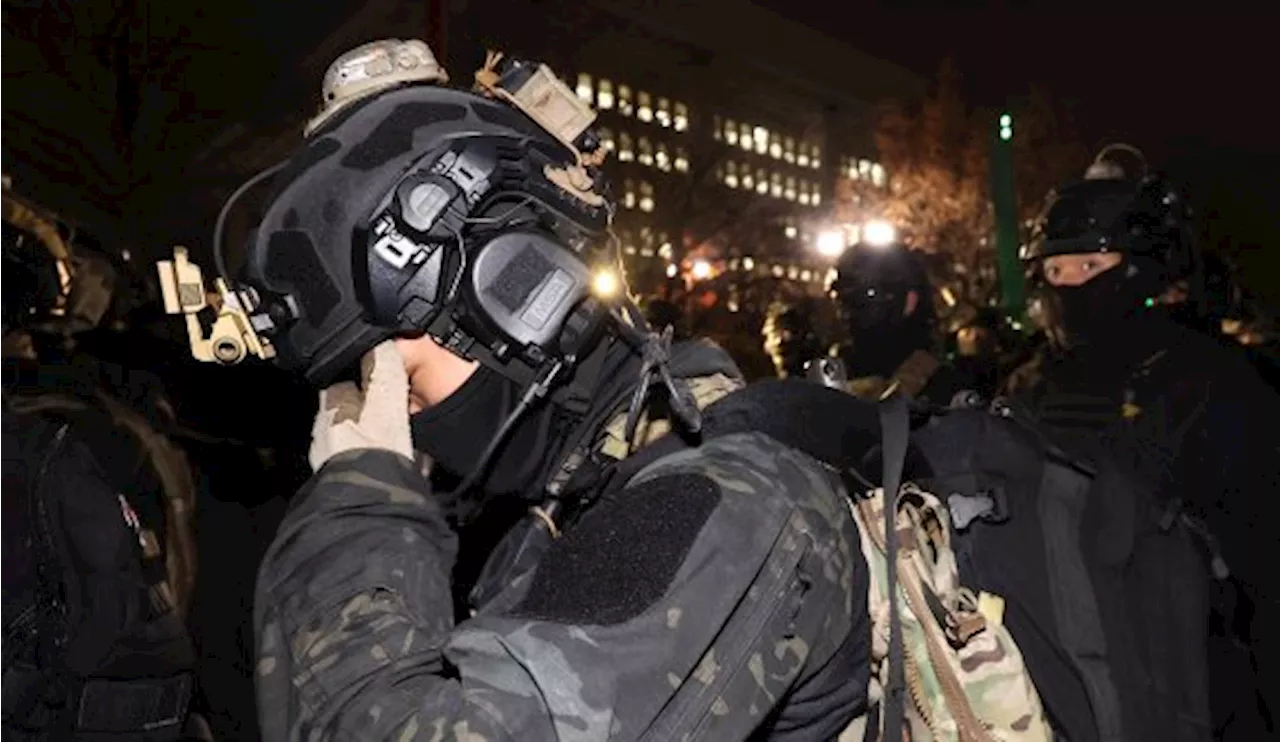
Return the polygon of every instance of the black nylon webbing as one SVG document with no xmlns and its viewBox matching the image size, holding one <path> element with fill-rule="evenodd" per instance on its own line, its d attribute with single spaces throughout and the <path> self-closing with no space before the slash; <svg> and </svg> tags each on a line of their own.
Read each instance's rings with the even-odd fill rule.
<svg viewBox="0 0 1280 742">
<path fill-rule="evenodd" d="M 897 573 L 898 541 L 896 523 L 897 506 L 902 474 L 907 453 L 909 430 L 907 399 L 900 393 L 894 393 L 880 404 L 880 418 L 882 433 L 882 443 L 884 531 L 886 542 L 886 577 L 890 625 L 888 677 L 885 688 L 884 719 L 884 740 L 900 740 L 903 733 L 905 707 L 905 674 L 901 619 L 897 597 Z"/>
</svg>

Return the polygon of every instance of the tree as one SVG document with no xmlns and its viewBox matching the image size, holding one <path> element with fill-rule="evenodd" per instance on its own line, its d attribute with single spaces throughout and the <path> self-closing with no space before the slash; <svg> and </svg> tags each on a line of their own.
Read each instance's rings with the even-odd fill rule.
<svg viewBox="0 0 1280 742">
<path fill-rule="evenodd" d="M 1033 85 L 1025 98 L 1020 101 L 1015 111 L 1014 160 L 1019 216 L 1024 225 L 1039 213 L 1046 195 L 1064 182 L 1082 174 L 1090 159 L 1091 154 L 1080 140 L 1070 107 L 1054 101 L 1043 88 Z"/>
</svg>

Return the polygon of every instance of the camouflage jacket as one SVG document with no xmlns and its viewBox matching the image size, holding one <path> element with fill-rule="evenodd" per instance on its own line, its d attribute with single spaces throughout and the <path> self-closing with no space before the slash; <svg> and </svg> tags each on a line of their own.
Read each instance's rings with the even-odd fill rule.
<svg viewBox="0 0 1280 742">
<path fill-rule="evenodd" d="M 758 732 L 783 740 L 833 740 L 851 719 L 865 712 L 869 646 L 866 571 L 840 477 L 811 458 L 758 433 L 739 433 L 656 458 L 595 504 L 557 539 L 539 562 L 468 620 L 454 626 L 449 581 L 457 543 L 420 473 L 406 459 L 382 450 L 353 451 L 329 462 L 300 492 L 260 570 L 256 604 L 258 700 L 265 740 L 389 739 L 406 740 L 743 740 Z"/>
</svg>

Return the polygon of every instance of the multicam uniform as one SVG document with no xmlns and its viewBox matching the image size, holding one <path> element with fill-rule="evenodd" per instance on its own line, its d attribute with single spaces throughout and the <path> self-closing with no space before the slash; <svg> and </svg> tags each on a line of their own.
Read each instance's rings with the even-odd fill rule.
<svg viewBox="0 0 1280 742">
<path fill-rule="evenodd" d="M 455 626 L 449 581 L 458 545 L 425 481 L 408 459 L 387 451 L 357 450 L 336 456 L 300 492 L 260 572 L 257 601 L 259 705 L 265 739 L 536 740 L 743 740 L 762 729 L 774 739 L 832 739 L 865 708 L 869 661 L 868 582 L 841 478 L 809 456 L 760 433 L 722 436 L 648 462 L 621 487 L 608 491 L 559 537 L 532 569 L 517 574 L 469 620 Z M 741 384 L 731 362 L 718 350 L 696 372 L 681 374 L 703 390 L 703 406 Z M 599 455 L 617 457 L 617 415 L 600 435 Z"/>
</svg>

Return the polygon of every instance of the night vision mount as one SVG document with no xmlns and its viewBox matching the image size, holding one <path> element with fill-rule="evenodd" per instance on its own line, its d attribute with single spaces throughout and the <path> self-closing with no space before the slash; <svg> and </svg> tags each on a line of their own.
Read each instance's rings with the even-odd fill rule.
<svg viewBox="0 0 1280 742">
<path fill-rule="evenodd" d="M 157 266 L 164 307 L 167 314 L 184 316 L 193 357 L 198 361 L 232 365 L 240 362 L 249 354 L 267 361 L 275 356 L 275 351 L 269 341 L 259 333 L 252 316 L 245 310 L 245 299 L 252 301 L 252 288 L 238 288 L 233 292 L 222 277 L 215 278 L 212 291 L 206 287 L 200 267 L 189 261 L 186 247 L 174 247 L 173 260 L 158 261 Z"/>
</svg>

